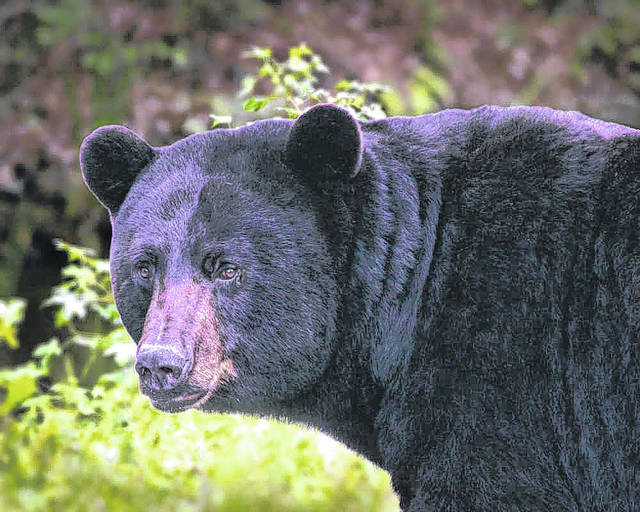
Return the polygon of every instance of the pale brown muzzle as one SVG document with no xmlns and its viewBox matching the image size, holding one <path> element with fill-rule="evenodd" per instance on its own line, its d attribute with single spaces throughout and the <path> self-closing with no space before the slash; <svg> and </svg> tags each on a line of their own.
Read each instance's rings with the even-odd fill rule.
<svg viewBox="0 0 640 512">
<path fill-rule="evenodd" d="M 156 288 L 148 310 L 141 338 L 137 348 L 136 369 L 140 377 L 141 390 L 148 394 L 176 391 L 183 387 L 197 388 L 211 393 L 222 379 L 228 379 L 236 376 L 231 359 L 225 357 L 218 329 L 218 324 L 211 298 L 210 290 L 193 282 L 180 283 L 166 283 Z"/>
</svg>

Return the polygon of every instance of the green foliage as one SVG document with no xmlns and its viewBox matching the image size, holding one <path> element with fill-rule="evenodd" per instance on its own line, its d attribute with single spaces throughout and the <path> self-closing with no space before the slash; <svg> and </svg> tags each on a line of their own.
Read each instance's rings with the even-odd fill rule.
<svg viewBox="0 0 640 512">
<path fill-rule="evenodd" d="M 224 512 L 253 510 L 268 511 L 397 511 L 397 501 L 390 488 L 388 475 L 330 439 L 314 431 L 262 419 L 206 414 L 192 410 L 174 416 L 152 410 L 146 398 L 139 394 L 132 365 L 136 345 L 127 337 L 112 300 L 107 261 L 96 258 L 91 251 L 58 241 L 58 246 L 69 254 L 69 264 L 64 270 L 65 281 L 54 289 L 46 304 L 56 308 L 56 324 L 68 333 L 63 339 L 53 338 L 33 351 L 35 360 L 15 368 L 0 370 L 0 387 L 6 391 L 0 405 L 0 510 L 63 511 L 109 510 L 146 511 L 176 510 Z M 13 330 L 21 318 L 22 304 L 15 301 L 0 301 L 2 324 Z M 81 386 L 81 376 L 100 359 L 111 359 L 112 369 L 101 374 L 93 386 Z M 90 357 L 80 367 L 71 354 L 78 345 L 89 351 Z M 63 373 L 44 386 L 59 365 Z"/>
<path fill-rule="evenodd" d="M 278 61 L 270 48 L 255 47 L 244 53 L 243 57 L 258 60 L 258 68 L 256 73 L 244 77 L 238 97 L 243 99 L 242 107 L 246 115 L 231 116 L 228 102 L 221 101 L 217 96 L 210 104 L 215 112 L 223 112 L 228 115 L 212 114 L 209 128 L 232 127 L 234 116 L 251 122 L 259 117 L 280 115 L 293 120 L 310 107 L 319 103 L 332 103 L 344 107 L 359 119 L 364 121 L 384 118 L 388 115 L 421 114 L 437 109 L 450 94 L 449 86 L 445 79 L 431 68 L 424 66 L 417 68 L 407 85 L 409 94 L 407 103 L 391 86 L 375 83 L 363 83 L 353 80 L 342 80 L 336 83 L 331 90 L 320 87 L 321 76 L 330 73 L 321 57 L 313 52 L 305 43 L 289 49 L 287 60 Z M 204 124 L 199 118 L 188 118 L 183 127 L 188 133 L 197 133 L 207 130 Z"/>
<path fill-rule="evenodd" d="M 598 11 L 599 23 L 582 37 L 579 43 L 579 53 L 582 58 L 602 61 L 612 74 L 621 76 L 629 87 L 640 95 L 640 5 L 637 0 L 609 0 L 598 4 Z"/>
<path fill-rule="evenodd" d="M 35 393 L 37 389 L 36 380 L 45 373 L 33 361 L 13 369 L 0 370 L 0 385 L 4 390 L 4 397 L 2 403 L 0 403 L 0 416 L 6 415 L 25 400 Z"/>
<path fill-rule="evenodd" d="M 242 24 L 258 25 L 269 10 L 265 2 L 257 0 L 153 0 L 156 4 L 163 3 L 172 4 L 174 12 L 178 13 L 179 25 L 191 30 L 218 31 L 225 31 Z"/>
<path fill-rule="evenodd" d="M 579 0 L 522 0 L 527 7 L 544 9 L 556 16 L 573 16 L 577 13 L 583 15 L 587 14 L 592 17 L 592 25 L 580 35 L 577 45 L 577 60 L 571 64 L 573 75 L 579 78 L 584 72 L 584 63 L 595 62 L 602 64 L 610 75 L 622 78 L 626 85 L 638 95 L 640 95 L 640 3 L 636 0 L 605 0 L 598 2 Z"/>
<path fill-rule="evenodd" d="M 409 90 L 412 109 L 412 113 L 417 115 L 433 111 L 437 109 L 442 100 L 448 96 L 450 92 L 448 84 L 444 78 L 426 66 L 420 66 L 414 72 L 409 84 Z"/>
<path fill-rule="evenodd" d="M 93 250 L 75 247 L 60 240 L 56 240 L 56 247 L 68 254 L 69 263 L 62 271 L 62 276 L 66 279 L 59 285 L 54 287 L 52 295 L 44 302 L 45 306 L 58 306 L 56 313 L 55 322 L 56 327 L 66 326 L 74 330 L 73 319 L 86 319 L 89 311 L 96 313 L 103 321 L 111 323 L 119 323 L 118 314 L 113 301 L 110 282 L 108 261 L 96 258 Z"/>
<path fill-rule="evenodd" d="M 17 332 L 17 328 L 20 322 L 22 321 L 26 304 L 25 300 L 18 298 L 12 298 L 5 300 L 0 300 L 0 342 L 5 342 L 12 348 L 18 348 Z"/>
<path fill-rule="evenodd" d="M 44 48 L 65 48 L 69 56 L 65 73 L 69 76 L 67 93 L 72 97 L 75 93 L 75 84 L 71 75 L 78 68 L 89 71 L 93 84 L 92 104 L 95 110 L 95 124 L 100 125 L 120 122 L 127 116 L 129 96 L 132 85 L 151 65 L 152 60 L 170 61 L 177 66 L 183 66 L 187 60 L 185 49 L 180 47 L 172 48 L 161 40 L 155 39 L 140 41 L 130 40 L 129 26 L 124 23 L 119 33 L 104 20 L 105 15 L 96 4 L 82 0 L 60 0 L 56 5 L 37 8 L 36 12 L 40 24 L 37 31 L 38 40 Z"/>
<path fill-rule="evenodd" d="M 333 91 L 317 88 L 319 79 L 318 75 L 330 72 L 321 57 L 313 52 L 305 43 L 289 49 L 288 59 L 281 62 L 275 59 L 271 49 L 256 47 L 245 53 L 244 57 L 256 59 L 261 63 L 257 74 L 248 76 L 243 79 L 240 97 L 249 96 L 243 103 L 243 107 L 246 111 L 255 112 L 262 110 L 275 101 L 278 110 L 285 113 L 290 119 L 294 119 L 312 105 L 320 103 L 333 103 L 348 109 L 361 120 L 378 119 L 386 117 L 380 101 L 383 94 L 390 93 L 390 87 L 379 84 L 343 80 L 336 84 Z M 258 96 L 250 96 L 260 85 L 269 90 L 268 95 Z"/>
</svg>

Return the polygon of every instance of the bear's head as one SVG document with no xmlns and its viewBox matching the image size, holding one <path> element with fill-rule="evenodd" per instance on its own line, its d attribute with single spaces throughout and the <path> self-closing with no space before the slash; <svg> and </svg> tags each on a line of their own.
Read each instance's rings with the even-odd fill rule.
<svg viewBox="0 0 640 512">
<path fill-rule="evenodd" d="M 332 229 L 322 198 L 347 192 L 349 182 L 360 167 L 362 147 L 359 123 L 345 110 L 322 104 L 309 110 L 295 121 L 271 120 L 232 130 L 220 130 L 194 135 L 167 147 L 154 148 L 130 130 L 120 126 L 100 127 L 85 139 L 81 149 L 81 166 L 86 185 L 109 211 L 113 230 L 110 256 L 112 287 L 123 322 L 137 346 L 136 368 L 141 389 L 158 409 L 174 412 L 194 407 L 210 410 L 254 412 L 276 410 L 279 402 L 292 400 L 320 378 L 332 358 L 343 271 L 332 253 Z"/>
</svg>

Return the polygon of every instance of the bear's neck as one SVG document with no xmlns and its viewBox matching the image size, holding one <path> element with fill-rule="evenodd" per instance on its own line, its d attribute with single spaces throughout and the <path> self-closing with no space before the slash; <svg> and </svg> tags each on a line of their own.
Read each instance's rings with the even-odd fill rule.
<svg viewBox="0 0 640 512">
<path fill-rule="evenodd" d="M 419 314 L 423 306 L 423 293 L 429 275 L 438 229 L 444 163 L 431 152 L 424 151 L 424 146 L 429 140 L 418 140 L 410 158 L 399 158 L 393 152 L 393 148 L 410 145 L 416 134 L 401 133 L 401 142 L 388 140 L 392 135 L 365 132 L 368 150 L 364 154 L 360 179 L 355 184 L 352 208 L 354 220 L 346 290 L 343 302 L 343 315 L 348 337 L 357 348 L 359 358 L 370 373 L 372 380 L 387 390 L 391 384 L 403 375 L 415 340 Z"/>
<path fill-rule="evenodd" d="M 374 382 L 370 371 L 358 363 L 358 358 L 348 343 L 344 343 L 335 351 L 335 356 L 320 379 L 293 400 L 287 403 L 278 412 L 294 422 L 312 426 L 340 441 L 346 445 L 374 462 L 378 462 L 379 456 L 374 426 L 382 394 L 382 388 Z"/>
<path fill-rule="evenodd" d="M 393 161 L 392 155 L 376 153 L 376 148 L 395 147 L 378 140 L 378 144 L 368 143 L 360 173 L 353 183 L 353 189 L 345 207 L 332 206 L 326 210 L 344 218 L 333 218 L 328 221 L 344 227 L 334 253 L 343 255 L 343 295 L 336 325 L 340 326 L 332 345 L 335 349 L 334 357 L 322 378 L 286 407 L 284 414 L 294 421 L 310 424 L 331 435 L 373 461 L 380 463 L 377 434 L 380 414 L 392 385 L 406 370 L 406 363 L 413 345 L 423 289 L 429 273 L 440 205 L 441 174 L 434 165 L 411 165 L 400 162 L 392 170 L 379 161 Z M 384 136 L 369 133 L 371 139 Z"/>
</svg>

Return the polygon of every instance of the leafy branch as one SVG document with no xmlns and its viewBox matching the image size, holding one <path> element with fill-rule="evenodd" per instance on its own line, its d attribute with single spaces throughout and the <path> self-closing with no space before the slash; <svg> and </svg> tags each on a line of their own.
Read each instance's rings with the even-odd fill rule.
<svg viewBox="0 0 640 512">
<path fill-rule="evenodd" d="M 251 112 L 260 111 L 275 103 L 275 110 L 286 114 L 288 118 L 295 119 L 312 105 L 320 103 L 333 103 L 348 109 L 361 120 L 380 119 L 386 117 L 380 101 L 384 94 L 391 92 L 391 88 L 382 84 L 343 80 L 334 85 L 333 91 L 318 87 L 320 74 L 328 74 L 329 70 L 319 55 L 315 54 L 305 43 L 289 49 L 288 58 L 283 61 L 278 61 L 270 48 L 255 47 L 244 53 L 243 57 L 257 60 L 260 66 L 256 74 L 247 76 L 243 79 L 239 97 L 247 97 L 243 104 L 244 110 Z M 267 95 L 252 95 L 259 88 L 268 90 Z M 213 115 L 215 128 L 218 121 Z"/>
</svg>

